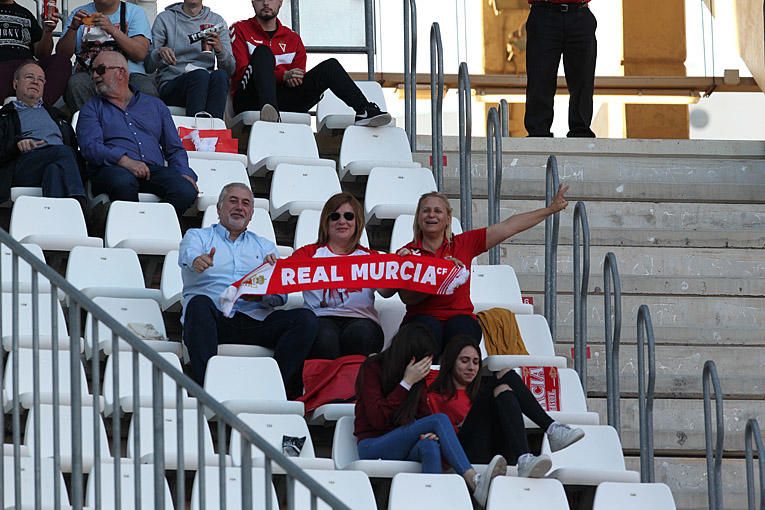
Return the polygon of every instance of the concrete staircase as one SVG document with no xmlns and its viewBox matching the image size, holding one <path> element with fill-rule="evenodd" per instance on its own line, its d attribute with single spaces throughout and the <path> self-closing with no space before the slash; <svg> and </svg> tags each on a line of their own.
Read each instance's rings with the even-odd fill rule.
<svg viewBox="0 0 765 510">
<path fill-rule="evenodd" d="M 743 430 L 748 417 L 765 417 L 765 211 L 765 143 L 741 142 L 635 140 L 560 140 L 504 139 L 502 217 L 543 205 L 545 165 L 549 153 L 557 155 L 561 180 L 569 184 L 571 205 L 561 218 L 558 276 L 558 353 L 570 357 L 573 332 L 572 233 L 573 203 L 585 200 L 591 229 L 591 262 L 588 307 L 588 339 L 592 353 L 587 367 L 590 405 L 606 423 L 602 263 L 606 251 L 615 252 L 622 278 L 623 315 L 620 375 L 622 394 L 622 439 L 630 467 L 638 468 L 637 362 L 635 345 L 637 308 L 642 304 L 650 305 L 657 345 L 657 376 L 654 418 L 656 479 L 671 486 L 679 509 L 706 508 L 706 477 L 701 376 L 704 360 L 715 359 L 725 395 L 726 448 L 724 465 L 725 508 L 746 508 L 746 493 L 743 457 Z M 502 261 L 515 267 L 524 295 L 533 296 L 537 314 L 543 311 L 544 229 L 541 225 L 501 246 Z M 484 138 L 473 140 L 473 227 L 486 225 L 486 163 Z M 446 139 L 445 188 L 458 212 L 458 147 L 456 139 Z M 430 138 L 420 137 L 416 160 L 428 166 Z"/>
</svg>

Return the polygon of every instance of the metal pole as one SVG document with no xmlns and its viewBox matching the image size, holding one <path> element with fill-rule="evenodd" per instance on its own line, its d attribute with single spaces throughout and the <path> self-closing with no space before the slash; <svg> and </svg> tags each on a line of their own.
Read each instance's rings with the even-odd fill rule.
<svg viewBox="0 0 765 510">
<path fill-rule="evenodd" d="M 504 139 L 510 136 L 509 129 L 509 105 L 506 99 L 502 99 L 499 104 L 499 108 L 501 125 L 501 135 Z"/>
<path fill-rule="evenodd" d="M 444 79 L 443 49 L 439 23 L 434 22 L 431 27 L 430 39 L 431 61 L 431 127 L 432 134 L 431 151 L 432 167 L 438 191 L 443 191 L 443 119 L 442 121 Z"/>
<path fill-rule="evenodd" d="M 587 358 L 586 354 L 587 344 L 587 299 L 590 262 L 590 235 L 585 203 L 579 202 L 575 205 L 573 231 L 574 295 L 574 366 L 579 375 L 585 396 L 587 395 Z M 582 238 L 582 253 L 580 256 L 580 234 Z M 580 257 L 582 261 L 580 270 Z"/>
<path fill-rule="evenodd" d="M 644 304 L 639 307 L 637 319 L 637 344 L 638 366 L 638 391 L 640 435 L 641 483 L 654 483 L 653 415 L 653 406 L 655 386 L 655 341 L 649 307 Z M 645 386 L 645 357 L 644 348 L 646 342 L 648 349 L 648 387 Z"/>
<path fill-rule="evenodd" d="M 722 459 L 724 448 L 724 429 L 723 396 L 714 361 L 708 359 L 703 366 L 702 381 L 704 413 L 708 497 L 708 504 L 709 510 L 723 510 L 722 479 L 721 475 Z M 711 394 L 710 383 L 714 389 L 715 397 L 716 442 L 713 450 L 712 438 Z"/>
<path fill-rule="evenodd" d="M 605 341 L 606 357 L 607 401 L 607 410 L 608 424 L 614 427 L 620 435 L 620 392 L 619 369 L 619 357 L 621 322 L 621 285 L 616 256 L 612 252 L 608 252 L 605 257 L 603 268 L 604 294 Z M 612 312 L 611 289 L 613 283 L 613 325 L 611 317 Z"/>
<path fill-rule="evenodd" d="M 556 341 L 557 286 L 557 255 L 559 232 L 560 212 L 545 218 L 545 287 L 544 314 L 549 326 L 553 343 Z M 545 202 L 546 208 L 550 206 L 559 186 L 559 177 L 556 157 L 552 155 L 547 159 L 546 170 L 546 183 Z"/>
<path fill-rule="evenodd" d="M 417 15 L 416 0 L 404 0 L 403 4 L 404 10 L 404 77 L 405 99 L 405 128 L 409 141 L 411 150 L 416 151 L 416 70 L 417 48 Z"/>
<path fill-rule="evenodd" d="M 753 459 L 753 449 L 752 445 L 753 439 L 757 449 L 759 480 L 759 510 L 765 510 L 765 469 L 763 469 L 765 461 L 765 448 L 763 444 L 759 424 L 756 418 L 750 418 L 747 422 L 745 429 L 745 448 L 747 491 L 748 510 L 757 510 L 757 505 L 755 499 L 755 489 Z"/>
<path fill-rule="evenodd" d="M 460 214 L 463 231 L 472 230 L 472 103 L 470 79 L 467 63 L 462 62 L 459 67 L 458 83 L 459 109 L 459 139 L 460 161 Z"/>
<path fill-rule="evenodd" d="M 300 12 L 299 4 L 299 0 L 290 0 L 291 14 L 291 18 L 292 30 L 300 34 L 300 17 L 299 10 Z"/>
<path fill-rule="evenodd" d="M 496 108 L 492 107 L 489 111 L 487 121 L 487 168 L 488 190 L 488 226 L 493 225 L 499 222 L 500 210 L 500 203 L 502 172 L 502 140 L 500 130 L 499 114 Z M 489 250 L 489 263 L 495 265 L 500 263 L 500 248 L 498 244 Z"/>
<path fill-rule="evenodd" d="M 367 79 L 370 81 L 374 80 L 376 43 L 375 36 L 375 26 L 374 5 L 373 0 L 365 0 L 365 37 L 367 56 L 368 75 Z"/>
</svg>

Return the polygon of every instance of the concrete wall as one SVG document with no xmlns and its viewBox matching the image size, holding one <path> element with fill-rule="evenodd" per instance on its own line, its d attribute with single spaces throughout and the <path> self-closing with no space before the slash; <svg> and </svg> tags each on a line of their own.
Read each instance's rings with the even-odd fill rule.
<svg viewBox="0 0 765 510">
<path fill-rule="evenodd" d="M 763 9 L 765 3 L 760 0 L 735 0 L 739 51 L 748 68 L 759 85 L 761 89 L 765 89 L 765 25 Z"/>
</svg>

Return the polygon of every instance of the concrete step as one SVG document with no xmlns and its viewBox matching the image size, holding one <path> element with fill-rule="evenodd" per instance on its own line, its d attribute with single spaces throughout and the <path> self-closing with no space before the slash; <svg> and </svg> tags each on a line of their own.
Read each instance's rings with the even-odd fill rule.
<svg viewBox="0 0 765 510">
<path fill-rule="evenodd" d="M 654 448 L 657 455 L 689 456 L 705 456 L 703 400 L 654 399 Z M 744 456 L 744 429 L 749 418 L 758 418 L 761 422 L 765 412 L 765 401 L 741 400 L 731 400 L 725 399 L 724 405 L 725 442 L 724 447 L 726 455 Z M 621 398 L 621 441 L 624 449 L 638 452 L 640 447 L 638 400 Z M 602 424 L 607 424 L 607 404 L 605 398 L 589 398 L 588 410 L 599 412 Z"/>
<path fill-rule="evenodd" d="M 765 248 L 765 206 L 749 204 L 705 204 L 634 202 L 628 201 L 616 203 L 608 202 L 586 201 L 588 220 L 591 232 L 590 241 L 592 246 L 650 246 L 724 248 Z M 543 200 L 501 200 L 501 219 L 544 206 Z M 559 243 L 563 245 L 572 244 L 574 200 L 560 216 Z M 511 238 L 508 244 L 544 244 L 544 223 Z M 473 228 L 487 225 L 487 200 L 473 199 Z M 459 215 L 459 200 L 455 199 L 451 201 L 455 215 Z"/>
<path fill-rule="evenodd" d="M 636 319 L 639 306 L 643 304 L 649 305 L 657 345 L 731 345 L 752 347 L 765 345 L 765 298 L 740 298 L 736 297 L 714 298 L 701 297 L 640 295 L 636 296 L 622 296 L 622 341 L 634 342 L 636 338 Z M 573 295 L 558 296 L 557 315 L 557 340 L 565 344 L 573 339 Z M 602 343 L 604 337 L 603 296 L 588 296 L 588 339 L 590 343 Z M 535 313 L 543 313 L 543 293 L 522 292 L 534 299 Z"/>
</svg>

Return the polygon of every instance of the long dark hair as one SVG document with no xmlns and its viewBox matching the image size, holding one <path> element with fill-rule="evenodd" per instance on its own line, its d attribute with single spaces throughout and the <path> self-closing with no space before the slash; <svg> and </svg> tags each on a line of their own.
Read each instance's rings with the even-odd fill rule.
<svg viewBox="0 0 765 510">
<path fill-rule="evenodd" d="M 356 384 L 357 394 L 360 394 L 367 365 L 377 362 L 381 368 L 381 388 L 384 395 L 390 394 L 399 384 L 403 378 L 407 366 L 413 358 L 418 361 L 433 354 L 435 350 L 435 343 L 431 331 L 424 325 L 417 323 L 409 323 L 402 326 L 392 340 L 390 347 L 381 353 L 369 358 L 361 367 Z M 414 421 L 417 411 L 422 392 L 425 391 L 425 380 L 423 379 L 411 387 L 406 399 L 393 416 L 394 425 L 403 425 Z"/>
<path fill-rule="evenodd" d="M 456 386 L 454 382 L 454 369 L 460 353 L 466 347 L 473 347 L 479 354 L 478 373 L 471 383 L 466 388 L 466 392 L 471 402 L 474 402 L 478 394 L 480 386 L 480 372 L 482 365 L 480 350 L 479 346 L 474 339 L 466 335 L 457 335 L 447 345 L 445 349 L 441 354 L 439 374 L 429 387 L 428 391 L 446 396 L 448 400 L 456 397 Z"/>
</svg>

